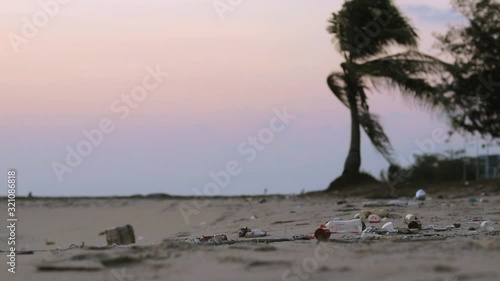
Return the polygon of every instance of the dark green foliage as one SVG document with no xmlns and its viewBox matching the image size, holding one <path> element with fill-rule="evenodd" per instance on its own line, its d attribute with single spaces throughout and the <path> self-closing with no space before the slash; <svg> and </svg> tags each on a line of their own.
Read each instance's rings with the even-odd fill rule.
<svg viewBox="0 0 500 281">
<path fill-rule="evenodd" d="M 333 13 L 332 17 L 329 21 L 328 32 L 336 35 L 334 40 L 340 52 L 344 53 L 348 53 L 350 58 L 354 60 L 367 58 L 379 55 L 385 52 L 388 45 L 395 44 L 410 47 L 416 47 L 418 37 L 414 29 L 407 18 L 406 19 L 392 1 L 384 0 L 347 0 L 338 13 Z"/>
<path fill-rule="evenodd" d="M 467 23 L 462 26 L 452 26 L 446 34 L 438 36 L 438 46 L 446 53 L 454 58 L 453 81 L 447 85 L 449 93 L 442 98 L 441 102 L 447 109 L 448 116 L 454 128 L 464 132 L 478 133 L 495 137 L 500 137 L 500 2 L 496 0 L 453 0 L 455 8 L 467 18 Z"/>
<path fill-rule="evenodd" d="M 411 166 L 403 168 L 396 166 L 390 166 L 387 172 L 381 172 L 382 179 L 394 187 L 401 187 L 406 185 L 443 183 L 448 182 L 458 182 L 464 180 L 464 164 L 465 166 L 466 176 L 465 180 L 469 181 L 476 180 L 476 164 L 475 159 L 460 157 L 456 157 L 456 154 L 452 155 L 432 154 L 424 154 L 420 155 L 415 155 L 415 161 Z"/>
</svg>

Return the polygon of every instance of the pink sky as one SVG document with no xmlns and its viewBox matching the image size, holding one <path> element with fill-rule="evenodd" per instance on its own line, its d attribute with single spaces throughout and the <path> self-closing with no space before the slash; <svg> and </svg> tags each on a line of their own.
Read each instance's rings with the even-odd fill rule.
<svg viewBox="0 0 500 281">
<path fill-rule="evenodd" d="M 339 68 L 340 57 L 330 42 L 330 36 L 325 30 L 327 18 L 340 7 L 342 1 L 244 1 L 220 19 L 214 9 L 212 0 L 128 1 L 81 1 L 73 0 L 59 7 L 59 11 L 16 53 L 9 42 L 9 32 L 20 34 L 24 17 L 31 19 L 41 9 L 37 1 L 3 1 L 0 5 L 0 29 L 5 38 L 0 43 L 0 91 L 2 95 L 0 126 L 3 130 L 0 155 L 2 169 L 17 168 L 24 183 L 18 192 L 52 195 L 124 194 L 158 192 L 192 195 L 192 189 L 209 181 L 208 172 L 222 169 L 229 160 L 239 158 L 237 145 L 268 124 L 273 108 L 286 107 L 298 117 L 260 153 L 255 161 L 246 164 L 244 171 L 223 194 L 259 193 L 266 187 L 272 192 L 290 193 L 326 187 L 341 171 L 349 140 L 349 114 L 328 90 L 325 80 L 328 73 Z M 63 182 L 58 182 L 50 163 L 64 160 L 66 145 L 75 146 L 82 138 L 81 130 L 96 128 L 102 118 L 115 115 L 110 108 L 112 102 L 141 83 L 147 66 L 159 65 L 169 76 L 124 120 L 115 119 L 117 128 L 70 174 L 66 174 Z M 408 155 L 415 150 L 414 140 L 428 138 L 434 128 L 446 128 L 444 123 L 403 103 L 393 95 L 370 95 L 370 105 L 380 116 L 399 154 Z M 457 16 L 452 14 L 447 0 L 429 1 L 396 0 L 419 30 L 422 38 L 422 50 L 431 52 L 432 32 L 446 30 L 447 23 L 457 21 Z M 387 165 L 365 139 L 363 149 L 363 168 L 376 174 Z"/>
</svg>

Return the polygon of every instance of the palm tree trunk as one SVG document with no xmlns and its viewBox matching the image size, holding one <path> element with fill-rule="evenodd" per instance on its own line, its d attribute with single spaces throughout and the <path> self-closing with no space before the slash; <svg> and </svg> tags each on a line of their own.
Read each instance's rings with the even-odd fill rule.
<svg viewBox="0 0 500 281">
<path fill-rule="evenodd" d="M 350 91 L 348 98 L 349 103 L 350 107 L 351 119 L 351 141 L 348 155 L 345 162 L 344 166 L 344 170 L 342 174 L 343 177 L 353 177 L 358 176 L 361 164 L 360 145 L 361 145 L 360 132 L 359 113 L 355 96 Z"/>
</svg>

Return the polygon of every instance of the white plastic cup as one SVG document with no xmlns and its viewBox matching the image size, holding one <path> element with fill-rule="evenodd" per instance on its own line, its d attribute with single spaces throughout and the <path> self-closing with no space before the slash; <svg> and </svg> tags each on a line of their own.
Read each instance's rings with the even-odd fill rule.
<svg viewBox="0 0 500 281">
<path fill-rule="evenodd" d="M 494 227 L 492 222 L 490 221 L 485 221 L 481 222 L 480 226 L 480 230 L 484 232 L 492 232 L 494 231 Z"/>
<path fill-rule="evenodd" d="M 392 222 L 388 222 L 386 223 L 382 226 L 382 230 L 384 230 L 390 233 L 394 233 L 398 231 L 394 228 L 394 227 Z"/>
</svg>

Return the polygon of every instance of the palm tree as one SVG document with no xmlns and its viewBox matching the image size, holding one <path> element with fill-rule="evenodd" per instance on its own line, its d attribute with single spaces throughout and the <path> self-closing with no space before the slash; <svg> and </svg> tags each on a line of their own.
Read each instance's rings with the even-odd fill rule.
<svg viewBox="0 0 500 281">
<path fill-rule="evenodd" d="M 327 79 L 327 84 L 335 96 L 351 111 L 351 139 L 349 151 L 345 163 L 342 175 L 330 184 L 329 190 L 343 185 L 358 182 L 360 175 L 361 156 L 360 151 L 361 142 L 360 137 L 361 126 L 373 144 L 390 164 L 395 164 L 392 154 L 393 150 L 391 144 L 380 123 L 378 116 L 370 112 L 367 102 L 367 90 L 373 88 L 377 90 L 393 87 L 399 89 L 403 97 L 417 102 L 421 106 L 432 108 L 438 107 L 437 96 L 438 89 L 430 84 L 428 77 L 433 74 L 442 75 L 444 63 L 430 56 L 417 52 L 417 44 L 418 36 L 415 30 L 394 4 L 391 0 L 346 0 L 339 12 L 332 14 L 327 31 L 334 35 L 332 40 L 345 60 L 341 65 L 342 71 L 331 73 Z M 390 50 L 396 48 L 405 48 L 401 53 L 391 54 Z"/>
</svg>

